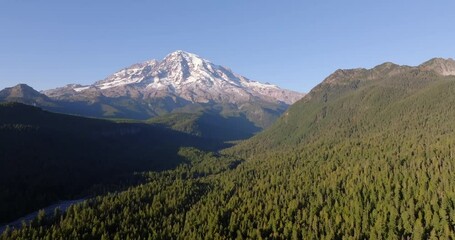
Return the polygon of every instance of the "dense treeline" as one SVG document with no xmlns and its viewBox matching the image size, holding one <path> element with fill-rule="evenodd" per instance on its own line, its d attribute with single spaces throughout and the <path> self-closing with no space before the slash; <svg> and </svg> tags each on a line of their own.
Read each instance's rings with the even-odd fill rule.
<svg viewBox="0 0 455 240">
<path fill-rule="evenodd" d="M 242 162 L 234 158 L 206 153 L 190 148 L 184 148 L 179 151 L 179 155 L 185 158 L 186 162 L 173 170 L 158 172 L 151 172 L 143 175 L 147 179 L 147 183 L 127 190 L 118 194 L 110 194 L 87 201 L 81 204 L 70 207 L 67 212 L 63 215 L 58 212 L 54 213 L 41 213 L 28 227 L 24 227 L 17 231 L 11 232 L 9 228 L 3 233 L 2 238 L 23 239 L 121 239 L 156 238 L 167 239 L 171 238 L 186 225 L 191 226 L 185 223 L 185 214 L 192 206 L 214 188 L 219 188 L 218 184 L 209 180 L 222 172 L 228 172 L 235 168 Z"/>
<path fill-rule="evenodd" d="M 454 142 L 441 142 L 429 145 L 429 151 L 417 146 L 414 153 L 401 150 L 404 146 L 415 143 L 399 142 L 384 146 L 378 138 L 363 142 L 356 139 L 320 151 L 320 145 L 312 146 L 313 152 L 285 156 L 278 154 L 256 161 L 247 162 L 232 170 L 208 170 L 224 160 L 214 160 L 211 165 L 203 161 L 195 167 L 187 165 L 181 166 L 173 171 L 149 174 L 149 183 L 128 190 L 119 194 L 111 194 L 72 208 L 64 215 L 41 227 L 28 227 L 3 235 L 4 238 L 25 239 L 49 238 L 54 239 L 100 239 L 167 239 L 171 238 L 190 239 L 274 238 L 289 239 L 313 238 L 332 239 L 344 236 L 359 239 L 411 238 L 418 239 L 441 237 L 445 239 L 455 237 L 453 227 L 455 220 L 455 191 L 454 162 L 450 161 Z M 206 166 L 198 170 L 202 163 Z M 230 163 L 226 166 L 236 166 Z"/>
<path fill-rule="evenodd" d="M 119 193 L 110 194 L 73 207 L 65 214 L 35 220 L 32 226 L 6 232 L 0 237 L 7 239 L 218 239 L 449 239 L 455 238 L 455 111 L 455 79 L 451 77 L 435 77 L 433 73 L 412 71 L 396 76 L 358 84 L 322 85 L 307 98 L 295 105 L 269 130 L 220 154 L 206 153 L 193 149 L 181 149 L 180 154 L 188 160 L 174 170 L 145 174 L 149 182 Z M 247 161 L 241 163 L 233 156 L 244 156 Z"/>
</svg>

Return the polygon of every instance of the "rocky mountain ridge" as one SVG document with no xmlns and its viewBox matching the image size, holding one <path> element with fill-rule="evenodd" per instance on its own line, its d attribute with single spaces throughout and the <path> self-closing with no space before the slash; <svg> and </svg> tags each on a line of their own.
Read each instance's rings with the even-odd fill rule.
<svg viewBox="0 0 455 240">
<path fill-rule="evenodd" d="M 451 58 L 446 59 L 442 58 L 433 58 L 417 66 L 400 65 L 390 62 L 386 62 L 382 64 L 376 66 L 370 69 L 363 68 L 345 69 L 339 69 L 334 72 L 321 82 L 321 84 L 332 84 L 344 79 L 351 78 L 361 78 L 364 80 L 368 80 L 380 78 L 389 77 L 402 73 L 406 71 L 427 71 L 436 73 L 436 74 L 444 76 L 455 75 L 455 61 Z"/>
</svg>

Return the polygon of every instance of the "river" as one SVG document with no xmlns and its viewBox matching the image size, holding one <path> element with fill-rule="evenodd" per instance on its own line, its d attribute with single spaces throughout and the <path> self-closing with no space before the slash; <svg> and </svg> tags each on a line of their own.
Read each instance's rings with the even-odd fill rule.
<svg viewBox="0 0 455 240">
<path fill-rule="evenodd" d="M 62 213 L 64 212 L 72 205 L 85 201 L 88 198 L 81 198 L 83 199 L 69 200 L 65 201 L 61 201 L 55 204 L 49 206 L 45 208 L 43 208 L 46 213 L 46 215 L 53 214 L 56 208 L 60 208 L 60 209 Z M 25 221 L 28 225 L 38 214 L 39 210 L 13 221 L 2 226 L 0 226 L 0 234 L 3 233 L 7 226 L 10 226 L 10 228 L 20 228 L 22 225 L 22 221 Z"/>
</svg>

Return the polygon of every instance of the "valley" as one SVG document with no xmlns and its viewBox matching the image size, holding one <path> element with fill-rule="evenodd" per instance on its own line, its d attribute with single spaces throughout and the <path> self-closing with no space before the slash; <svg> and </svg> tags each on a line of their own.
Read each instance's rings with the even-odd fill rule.
<svg viewBox="0 0 455 240">
<path fill-rule="evenodd" d="M 69 148 L 58 136 L 54 142 L 60 142 L 66 156 L 73 156 L 81 170 L 105 174 L 86 183 L 85 188 L 112 178 L 112 174 L 135 174 L 135 180 L 119 188 L 109 188 L 80 204 L 70 207 L 63 215 L 53 216 L 51 212 L 31 223 L 30 227 L 11 229 L 0 235 L 0 239 L 59 238 L 82 239 L 324 239 L 449 239 L 455 237 L 453 225 L 455 218 L 454 136 L 455 110 L 453 106 L 455 87 L 455 60 L 436 58 L 414 67 L 387 63 L 368 69 L 353 69 L 337 70 L 284 112 L 277 120 L 263 131 L 253 127 L 254 136 L 241 135 L 250 128 L 235 133 L 223 128 L 230 120 L 237 126 L 244 126 L 238 119 L 220 118 L 218 113 L 199 108 L 192 112 L 176 112 L 143 122 L 120 120 L 116 122 L 50 113 L 37 108 L 16 103 L 3 104 L 1 129 L 2 143 L 10 144 L 8 148 L 1 148 L 3 156 L 15 156 L 18 160 L 4 163 L 2 169 L 16 169 L 15 164 L 24 159 L 35 159 L 48 169 L 58 167 L 56 172 L 66 171 L 67 164 L 60 166 L 58 159 L 48 162 L 48 153 L 56 152 L 49 145 L 44 158 L 36 151 L 31 157 L 17 157 L 19 150 L 43 141 L 22 142 L 21 134 L 38 139 L 46 139 L 52 136 L 40 135 L 40 131 L 69 131 L 73 125 L 78 125 L 74 139 L 84 139 L 77 146 L 96 146 L 91 152 L 99 155 L 90 156 Z M 5 179 L 17 179 L 22 173 L 6 172 L 1 175 Z M 226 137 L 220 138 L 209 134 L 219 130 Z M 226 145 L 228 140 L 243 139 L 234 145 Z M 90 164 L 97 159 L 109 159 L 97 165 Z M 85 162 L 78 159 L 87 159 L 90 169 L 84 170 Z M 86 140 L 97 139 L 91 145 Z M 74 161 L 70 157 L 66 163 Z"/>
<path fill-rule="evenodd" d="M 0 240 L 257 240 L 422 240 L 455 239 L 455 33 L 454 1 L 353 1 L 64 1 L 43 0 L 39 1 L 0 1 Z"/>
</svg>

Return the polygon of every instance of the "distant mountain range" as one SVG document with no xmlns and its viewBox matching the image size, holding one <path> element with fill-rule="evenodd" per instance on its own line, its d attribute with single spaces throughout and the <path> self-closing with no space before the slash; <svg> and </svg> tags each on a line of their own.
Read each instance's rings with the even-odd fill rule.
<svg viewBox="0 0 455 240">
<path fill-rule="evenodd" d="M 294 91 L 282 89 L 275 85 L 253 81 L 235 73 L 228 68 L 214 64 L 194 54 L 182 51 L 175 51 L 165 57 L 162 61 L 152 60 L 135 64 L 119 71 L 91 85 L 70 84 L 63 87 L 38 92 L 26 85 L 22 84 L 0 91 L 0 101 L 15 101 L 44 108 L 51 111 L 92 117 L 132 119 L 143 120 L 172 113 L 171 119 L 181 119 L 175 114 L 195 114 L 199 116 L 208 114 L 216 118 L 236 119 L 228 129 L 236 129 L 241 121 L 245 126 L 242 128 L 251 130 L 243 136 L 250 136 L 255 132 L 270 125 L 286 110 L 288 106 L 305 95 Z M 159 121 L 165 125 L 176 125 L 165 122 L 166 116 Z"/>
</svg>

